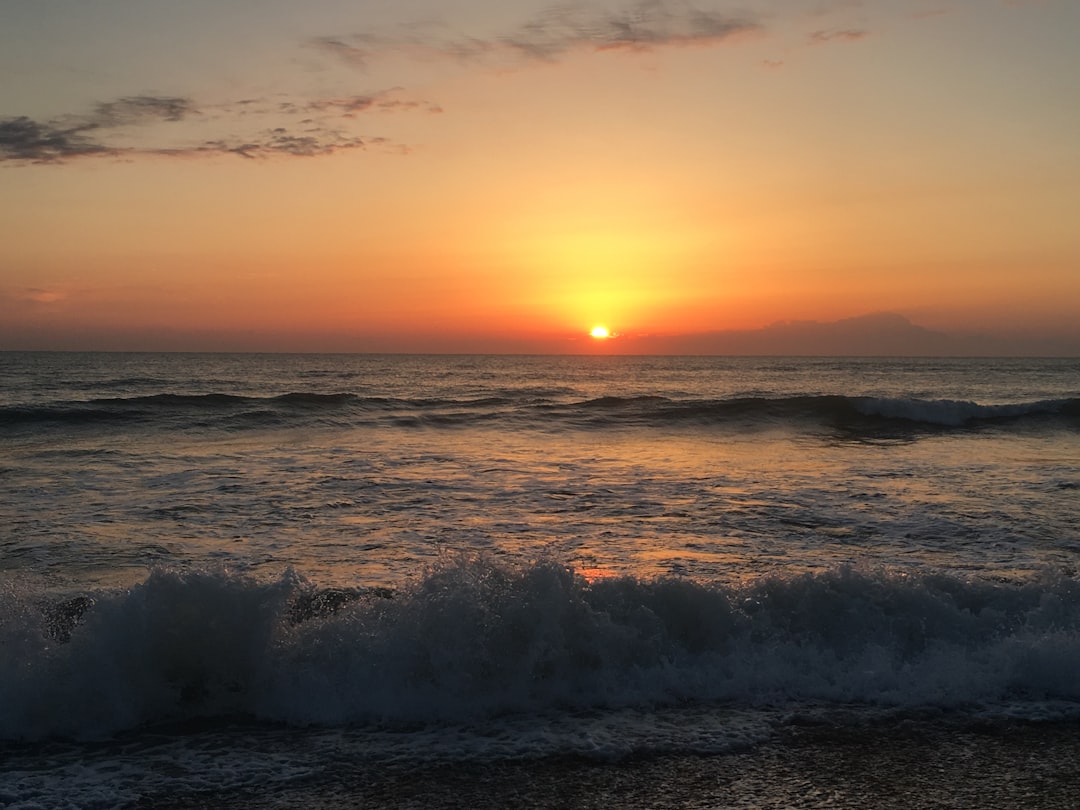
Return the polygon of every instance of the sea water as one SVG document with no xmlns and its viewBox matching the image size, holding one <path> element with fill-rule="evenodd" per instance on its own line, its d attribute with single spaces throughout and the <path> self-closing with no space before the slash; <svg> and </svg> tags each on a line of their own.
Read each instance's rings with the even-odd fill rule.
<svg viewBox="0 0 1080 810">
<path fill-rule="evenodd" d="M 0 802 L 18 806 L 106 806 L 249 790 L 256 786 L 324 783 L 343 767 L 533 761 L 576 755 L 616 762 L 632 756 L 720 754 L 753 745 L 809 718 L 843 729 L 895 712 L 1047 722 L 1077 717 L 1080 697 L 1080 361 L 1065 359 L 876 359 L 7 353 L 0 358 Z"/>
</svg>

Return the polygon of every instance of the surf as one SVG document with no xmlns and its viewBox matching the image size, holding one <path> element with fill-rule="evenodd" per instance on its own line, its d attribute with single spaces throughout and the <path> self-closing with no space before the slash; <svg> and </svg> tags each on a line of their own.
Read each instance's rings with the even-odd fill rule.
<svg viewBox="0 0 1080 810">
<path fill-rule="evenodd" d="M 941 573 L 909 573 L 848 567 L 798 576 L 773 575 L 739 584 L 712 584 L 682 579 L 588 578 L 553 559 L 512 566 L 480 557 L 454 557 L 396 589 L 321 588 L 288 570 L 275 578 L 259 578 L 222 569 L 157 570 L 131 588 L 51 596 L 5 578 L 0 603 L 0 737 L 5 739 L 96 738 L 157 723 L 239 716 L 299 726 L 371 725 L 397 729 L 419 724 L 475 722 L 515 714 L 628 709 L 714 703 L 735 707 L 854 705 L 965 710 L 1021 705 L 1042 717 L 1050 706 L 1080 706 L 1080 581 L 1059 571 L 1019 581 L 990 581 Z"/>
</svg>

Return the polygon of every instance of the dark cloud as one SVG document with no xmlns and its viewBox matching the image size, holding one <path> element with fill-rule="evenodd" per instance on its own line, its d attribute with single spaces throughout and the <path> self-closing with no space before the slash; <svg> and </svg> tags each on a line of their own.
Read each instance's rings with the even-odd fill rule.
<svg viewBox="0 0 1080 810">
<path fill-rule="evenodd" d="M 84 127 L 64 127 L 38 122 L 26 116 L 21 116 L 0 120 L 0 162 L 10 161 L 21 162 L 57 162 L 76 157 L 115 154 L 114 150 L 89 138 Z"/>
<path fill-rule="evenodd" d="M 232 154 L 247 158 L 265 158 L 278 156 L 313 157 L 332 154 L 339 151 L 366 147 L 365 139 L 320 129 L 310 129 L 297 134 L 283 127 L 277 127 L 259 134 L 255 138 L 241 141 L 213 140 L 189 149 L 171 150 L 167 154 L 178 155 Z M 384 139 L 372 139 L 372 143 L 382 143 Z"/>
<path fill-rule="evenodd" d="M 269 111 L 291 116 L 306 116 L 310 114 L 323 114 L 331 117 L 352 118 L 361 112 L 369 110 L 375 103 L 374 97 L 369 95 L 360 95 L 334 98 L 323 98 L 307 101 L 287 100 L 278 102 L 269 109 L 265 108 L 257 111 L 265 114 Z"/>
<path fill-rule="evenodd" d="M 326 122 L 332 119 L 353 119 L 362 113 L 389 112 L 407 112 L 416 111 L 432 113 L 442 113 L 442 108 L 433 102 L 398 97 L 403 88 L 393 88 L 372 93 L 313 99 L 306 101 L 288 100 L 263 104 L 261 109 L 255 108 L 251 112 L 261 113 L 274 112 L 291 116 L 311 116 L 300 121 L 305 124 L 315 119 Z"/>
<path fill-rule="evenodd" d="M 285 101 L 276 103 L 259 99 L 245 99 L 200 110 L 188 99 L 179 97 L 134 96 L 97 104 L 89 115 L 70 115 L 43 122 L 22 116 L 0 120 L 0 163 L 60 163 L 79 158 L 102 157 L 168 156 L 172 157 L 232 154 L 248 158 L 289 157 L 312 157 L 375 145 L 394 148 L 386 138 L 363 138 L 337 130 L 331 125 L 333 120 L 350 119 L 363 112 L 422 109 L 438 112 L 437 105 L 394 97 L 396 89 L 377 93 L 307 101 Z M 119 139 L 127 130 L 154 124 L 179 122 L 199 114 L 205 123 L 221 128 L 229 121 L 279 119 L 293 117 L 294 121 L 256 131 L 247 135 L 224 135 L 193 144 L 173 145 L 132 145 Z"/>
<path fill-rule="evenodd" d="M 825 43 L 835 41 L 857 41 L 865 38 L 870 35 L 868 31 L 860 29 L 832 29 L 815 31 L 809 35 L 810 40 L 815 43 Z"/>
<path fill-rule="evenodd" d="M 500 44 L 527 57 L 548 60 L 573 50 L 649 50 L 666 46 L 712 46 L 736 35 L 759 30 L 761 25 L 749 19 L 718 12 L 700 10 L 686 4 L 649 0 L 619 12 L 596 12 L 577 6 L 562 6 L 550 8 L 512 34 L 501 39 Z"/>
<path fill-rule="evenodd" d="M 436 113 L 442 111 L 439 105 L 425 101 L 397 98 L 393 96 L 399 88 L 373 94 L 340 97 L 314 100 L 306 103 L 300 109 L 308 112 L 333 113 L 345 118 L 353 118 L 359 113 L 372 111 L 377 112 L 408 111 L 417 110 Z"/>
<path fill-rule="evenodd" d="M 353 35 L 350 39 L 352 43 L 333 37 L 319 37 L 311 40 L 309 44 L 315 48 L 331 55 L 355 67 L 366 67 L 368 62 L 371 50 L 377 48 L 379 44 L 377 40 L 364 35 Z"/>
<path fill-rule="evenodd" d="M 189 99 L 178 97 L 135 96 L 98 104 L 93 115 L 88 120 L 90 125 L 99 128 L 110 128 L 143 123 L 156 120 L 173 122 L 182 120 L 190 114 L 197 112 Z"/>
<path fill-rule="evenodd" d="M 303 109 L 314 112 L 324 112 L 328 111 L 336 113 L 348 118 L 353 117 L 357 114 L 369 110 L 378 103 L 376 95 L 359 95 L 355 96 L 313 100 L 305 105 Z"/>
<path fill-rule="evenodd" d="M 565 4 L 549 7 L 532 19 L 504 35 L 489 37 L 447 37 L 427 28 L 410 36 L 384 37 L 365 34 L 346 37 L 323 37 L 311 41 L 313 46 L 354 66 L 365 67 L 381 50 L 410 49 L 471 61 L 512 57 L 529 60 L 552 61 L 570 52 L 619 50 L 646 51 L 663 47 L 714 46 L 737 35 L 760 31 L 762 25 L 750 17 L 700 9 L 679 0 L 643 0 L 619 11 L 607 11 L 586 5 Z"/>
<path fill-rule="evenodd" d="M 0 161 L 31 162 L 50 163 L 81 157 L 116 155 L 127 150 L 103 142 L 102 133 L 132 125 L 141 125 L 158 121 L 177 122 L 196 111 L 188 99 L 177 97 L 133 96 L 98 104 L 90 115 L 66 116 L 46 122 L 36 121 L 26 116 L 0 119 Z"/>
</svg>

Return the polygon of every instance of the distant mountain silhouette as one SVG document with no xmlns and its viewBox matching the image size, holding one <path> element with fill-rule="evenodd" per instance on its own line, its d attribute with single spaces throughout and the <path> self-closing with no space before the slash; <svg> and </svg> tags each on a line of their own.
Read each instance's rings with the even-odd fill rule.
<svg viewBox="0 0 1080 810">
<path fill-rule="evenodd" d="M 1068 355 L 1080 352 L 1080 347 L 1074 339 L 1071 344 L 1049 339 L 1040 340 L 1018 337 L 950 334 L 918 326 L 902 315 L 889 312 L 879 312 L 830 322 L 804 321 L 781 321 L 756 330 L 733 330 L 674 336 L 645 336 L 628 340 L 627 350 L 637 350 L 643 353 L 725 355 L 931 356 Z"/>
</svg>

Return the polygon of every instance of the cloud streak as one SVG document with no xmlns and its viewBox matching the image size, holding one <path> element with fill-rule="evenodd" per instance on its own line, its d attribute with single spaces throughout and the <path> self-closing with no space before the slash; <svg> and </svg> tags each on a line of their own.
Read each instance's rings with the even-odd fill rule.
<svg viewBox="0 0 1080 810">
<path fill-rule="evenodd" d="M 366 67 L 383 52 L 391 50 L 413 50 L 464 61 L 553 61 L 575 52 L 630 51 L 651 51 L 667 47 L 714 47 L 738 36 L 762 31 L 762 25 L 753 17 L 699 9 L 687 3 L 674 0 L 644 0 L 624 9 L 610 11 L 574 4 L 552 5 L 507 34 L 489 37 L 450 37 L 428 30 L 405 36 L 381 36 L 368 33 L 348 36 L 324 36 L 309 41 L 311 46 L 353 67 Z"/>
<path fill-rule="evenodd" d="M 24 288 L 16 297 L 20 300 L 31 303 L 35 305 L 49 305 L 63 300 L 67 296 L 64 292 L 59 290 L 42 288 Z"/>
<path fill-rule="evenodd" d="M 342 39 L 328 36 L 313 38 L 308 44 L 312 47 L 344 62 L 354 67 L 362 68 L 367 66 L 371 52 L 378 49 L 383 42 L 373 37 L 361 35 L 354 35 L 350 38 L 354 44 L 350 44 Z"/>
<path fill-rule="evenodd" d="M 381 138 L 366 139 L 318 129 L 309 130 L 302 134 L 295 134 L 282 126 L 255 134 L 250 139 L 225 139 L 209 140 L 194 146 L 170 149 L 166 148 L 153 150 L 152 154 L 174 157 L 193 157 L 217 155 L 234 155 L 250 159 L 278 157 L 314 157 L 333 154 L 340 151 L 363 148 L 370 144 L 381 144 L 388 141 Z"/>
<path fill-rule="evenodd" d="M 113 128 L 143 123 L 149 121 L 162 121 L 173 122 L 180 121 L 192 114 L 197 113 L 190 99 L 179 97 L 144 96 L 124 97 L 110 102 L 99 103 L 95 108 L 94 112 L 87 120 L 87 126 L 94 128 Z"/>
<path fill-rule="evenodd" d="M 819 30 L 811 33 L 809 36 L 810 41 L 815 44 L 823 44 L 831 42 L 852 42 L 861 40 L 869 36 L 869 32 L 861 29 L 832 29 L 830 30 Z"/>
<path fill-rule="evenodd" d="M 58 126 L 50 123 L 41 123 L 25 116 L 0 119 L 0 162 L 35 162 L 40 163 L 61 162 L 67 159 L 78 157 L 113 155 L 115 150 L 90 138 L 82 128 Z"/>
<path fill-rule="evenodd" d="M 348 119 L 356 118 L 360 113 L 377 112 L 419 111 L 433 113 L 442 113 L 442 108 L 436 103 L 395 97 L 400 88 L 393 89 L 376 93 L 316 99 L 301 103 L 289 101 L 280 103 L 279 108 L 281 112 L 292 114 L 326 114 Z"/>
<path fill-rule="evenodd" d="M 577 6 L 559 6 L 550 8 L 511 34 L 498 40 L 496 45 L 532 59 L 551 60 L 569 52 L 585 50 L 600 51 L 616 50 L 647 51 L 665 47 L 709 47 L 717 45 L 735 36 L 760 30 L 760 24 L 750 19 L 718 12 L 700 10 L 686 4 L 649 0 L 619 12 L 596 12 Z"/>
<path fill-rule="evenodd" d="M 372 146 L 408 151 L 383 137 L 367 137 L 350 131 L 354 120 L 372 113 L 416 112 L 441 113 L 438 103 L 407 98 L 400 87 L 382 91 L 310 98 L 251 98 L 202 107 L 184 96 L 133 95 L 96 103 L 88 113 L 39 120 L 26 116 L 0 118 L 0 164 L 59 163 L 96 158 L 133 158 L 143 156 L 186 156 L 235 155 L 248 158 L 313 157 Z M 419 59 L 446 59 L 499 66 L 535 62 L 556 62 L 572 54 L 614 51 L 649 52 L 665 48 L 718 47 L 742 36 L 764 32 L 764 25 L 753 16 L 697 7 L 684 0 L 642 0 L 606 9 L 590 4 L 550 5 L 521 24 L 485 37 L 465 36 L 417 24 L 398 34 L 365 33 L 317 37 L 306 44 L 353 68 L 363 68 L 388 51 L 403 51 Z M 809 44 L 855 42 L 869 35 L 862 28 L 836 27 L 806 34 Z M 765 67 L 780 68 L 781 60 L 763 61 Z"/>
<path fill-rule="evenodd" d="M 171 122 L 181 121 L 195 112 L 190 99 L 178 97 L 132 96 L 98 104 L 89 115 L 67 116 L 48 122 L 38 122 L 26 116 L 0 119 L 0 161 L 35 162 L 43 163 L 58 162 L 78 157 L 118 155 L 122 150 L 103 142 L 100 134 L 105 131 L 160 121 Z"/>
<path fill-rule="evenodd" d="M 435 104 L 396 97 L 397 89 L 375 93 L 305 101 L 250 99 L 201 108 L 188 98 L 167 96 L 131 96 L 96 104 L 88 115 L 66 115 L 43 122 L 24 116 L 0 119 L 0 164 L 55 164 L 90 158 L 130 158 L 142 156 L 193 157 L 232 155 L 248 158 L 314 157 L 373 146 L 396 149 L 388 138 L 360 136 L 342 130 L 335 122 L 349 121 L 364 112 L 441 111 Z M 198 118 L 199 128 L 219 129 L 219 133 L 193 141 L 170 131 L 166 127 Z M 242 134 L 220 131 L 252 119 L 268 123 Z"/>
</svg>

